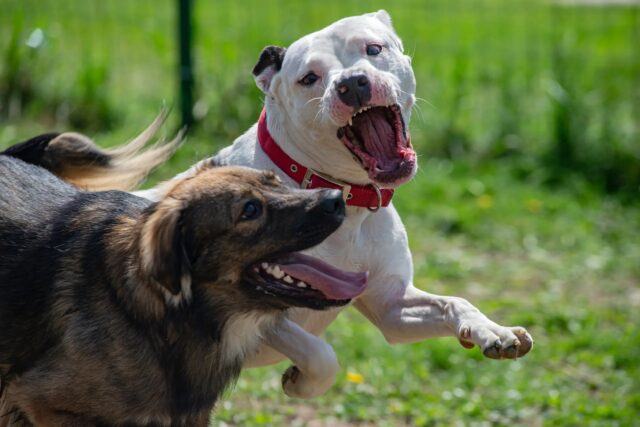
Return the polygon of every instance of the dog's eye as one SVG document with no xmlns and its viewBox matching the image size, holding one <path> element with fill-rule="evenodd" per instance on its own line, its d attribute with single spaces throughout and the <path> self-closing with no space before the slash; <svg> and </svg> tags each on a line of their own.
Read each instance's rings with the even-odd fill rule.
<svg viewBox="0 0 640 427">
<path fill-rule="evenodd" d="M 313 85 L 316 81 L 320 79 L 320 77 L 314 73 L 310 72 L 302 78 L 299 82 L 301 84 L 305 86 L 309 86 Z"/>
<path fill-rule="evenodd" d="M 241 219 L 244 220 L 252 220 L 257 218 L 261 215 L 262 211 L 262 205 L 257 201 L 253 200 L 246 203 L 243 208 Z"/>
<path fill-rule="evenodd" d="M 382 51 L 382 46 L 377 44 L 370 44 L 366 46 L 366 52 L 368 56 L 375 56 L 379 55 Z"/>
</svg>

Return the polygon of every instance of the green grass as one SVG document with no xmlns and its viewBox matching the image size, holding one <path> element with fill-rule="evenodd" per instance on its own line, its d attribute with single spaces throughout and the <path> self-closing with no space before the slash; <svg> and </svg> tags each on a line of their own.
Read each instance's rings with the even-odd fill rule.
<svg viewBox="0 0 640 427">
<path fill-rule="evenodd" d="M 307 2 L 303 1 L 196 2 L 196 68 L 201 122 L 174 158 L 153 175 L 148 185 L 171 176 L 232 141 L 256 119 L 262 98 L 249 73 L 263 45 L 286 44 L 343 16 L 388 8 L 416 68 L 419 101 L 412 124 L 412 139 L 420 154 L 421 170 L 414 181 L 400 189 L 394 201 L 408 228 L 416 268 L 415 283 L 429 292 L 467 297 L 498 323 L 528 326 L 537 342 L 532 354 L 513 363 L 481 359 L 479 349 L 465 350 L 453 339 L 438 339 L 412 345 L 392 346 L 354 310 L 347 310 L 324 336 L 335 347 L 343 367 L 337 384 L 326 396 L 308 402 L 288 398 L 280 390 L 280 375 L 287 365 L 245 371 L 236 386 L 219 405 L 215 425 L 412 425 L 633 426 L 640 413 L 640 332 L 640 206 L 637 201 L 640 178 L 640 55 L 636 45 L 640 35 L 640 7 L 563 7 L 520 0 L 343 1 Z M 176 106 L 173 1 L 104 1 L 4 0 L 0 17 L 0 148 L 52 128 L 83 130 L 103 145 L 120 144 L 135 135 L 157 114 L 163 101 Z M 44 41 L 30 48 L 25 43 L 38 27 L 43 31 Z M 176 129 L 178 114 L 173 114 L 168 129 Z M 606 196 L 612 190 L 624 190 L 624 196 Z"/>
</svg>

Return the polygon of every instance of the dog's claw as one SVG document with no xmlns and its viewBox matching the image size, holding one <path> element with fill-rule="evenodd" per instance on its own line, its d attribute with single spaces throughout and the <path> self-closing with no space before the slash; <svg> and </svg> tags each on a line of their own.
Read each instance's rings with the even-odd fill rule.
<svg viewBox="0 0 640 427">
<path fill-rule="evenodd" d="M 516 357 L 521 357 L 525 355 L 532 349 L 534 341 L 530 335 L 525 329 L 521 328 L 516 328 L 513 332 L 517 337 L 518 344 L 516 349 L 517 351 Z"/>
<path fill-rule="evenodd" d="M 518 340 L 514 340 L 516 341 L 510 346 L 502 350 L 502 358 L 513 359 L 517 359 L 519 355 L 519 350 L 520 344 Z"/>
<path fill-rule="evenodd" d="M 475 347 L 475 346 L 472 342 L 461 340 L 463 339 L 459 339 L 460 344 L 465 348 L 467 349 L 471 349 Z"/>
<path fill-rule="evenodd" d="M 496 359 L 501 359 L 501 342 L 499 339 L 494 342 L 494 344 L 486 348 L 483 352 L 484 355 L 489 358 Z"/>
<path fill-rule="evenodd" d="M 516 359 L 525 355 L 530 351 L 533 345 L 533 340 L 526 330 L 522 328 L 509 328 L 513 335 L 508 339 L 504 336 L 495 340 L 490 344 L 484 348 L 483 352 L 484 356 L 493 359 Z M 461 344 L 469 349 L 468 343 L 460 339 Z"/>
<path fill-rule="evenodd" d="M 286 370 L 282 376 L 282 385 L 283 389 L 287 390 L 287 385 L 288 383 L 295 384 L 297 380 L 301 373 L 298 367 L 294 365 L 292 365 Z"/>
</svg>

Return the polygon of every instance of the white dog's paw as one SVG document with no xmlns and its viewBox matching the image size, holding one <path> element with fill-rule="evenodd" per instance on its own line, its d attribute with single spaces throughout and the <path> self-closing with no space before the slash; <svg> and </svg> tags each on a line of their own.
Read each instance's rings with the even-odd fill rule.
<svg viewBox="0 0 640 427">
<path fill-rule="evenodd" d="M 292 364 L 285 372 L 282 377 L 282 386 L 285 393 L 291 397 L 307 399 L 319 396 L 328 390 L 334 383 L 334 376 L 332 376 L 321 378 L 313 378 L 310 376 L 302 374 L 304 373 L 296 366 Z"/>
<path fill-rule="evenodd" d="M 485 318 L 462 322 L 458 330 L 458 337 L 462 345 L 466 348 L 472 348 L 474 344 L 479 346 L 486 357 L 494 359 L 515 359 L 525 355 L 533 348 L 533 340 L 530 334 L 522 327 L 503 327 Z"/>
</svg>

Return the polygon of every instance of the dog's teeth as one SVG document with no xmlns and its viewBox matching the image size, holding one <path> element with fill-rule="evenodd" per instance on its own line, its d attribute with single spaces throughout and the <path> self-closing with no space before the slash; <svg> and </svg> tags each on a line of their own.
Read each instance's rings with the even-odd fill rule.
<svg viewBox="0 0 640 427">
<path fill-rule="evenodd" d="M 262 264 L 261 262 L 261 267 L 266 270 L 268 267 L 269 266 L 268 263 L 264 262 Z"/>
<path fill-rule="evenodd" d="M 353 120 L 352 122 L 352 118 L 349 118 L 348 123 L 349 126 L 352 126 Z"/>
<path fill-rule="evenodd" d="M 297 287 L 302 288 L 307 288 L 308 285 L 304 282 L 303 281 L 299 281 L 297 285 Z"/>
<path fill-rule="evenodd" d="M 293 280 L 289 275 L 285 275 L 283 279 L 283 281 L 289 284 L 293 284 L 294 281 Z"/>
<path fill-rule="evenodd" d="M 272 276 L 276 277 L 278 279 L 282 279 L 285 275 L 285 274 L 277 265 L 275 266 L 274 266 L 271 272 L 270 272 Z"/>
<path fill-rule="evenodd" d="M 254 267 L 253 270 L 255 272 L 259 272 L 259 268 L 258 267 Z"/>
</svg>

